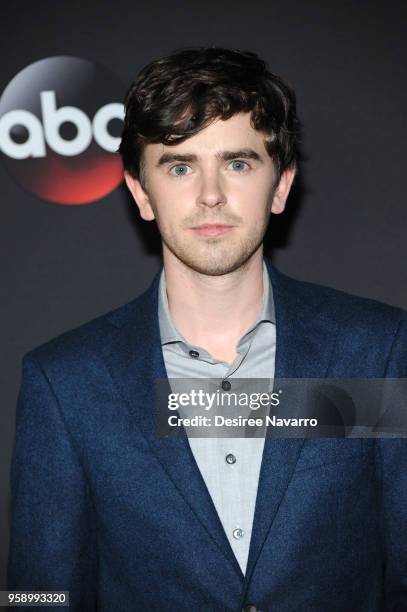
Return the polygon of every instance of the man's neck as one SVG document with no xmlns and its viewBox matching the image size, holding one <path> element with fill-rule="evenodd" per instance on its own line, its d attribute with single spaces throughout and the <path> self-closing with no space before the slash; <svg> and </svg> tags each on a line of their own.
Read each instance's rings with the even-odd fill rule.
<svg viewBox="0 0 407 612">
<path fill-rule="evenodd" d="M 164 256 L 164 267 L 169 311 L 176 327 L 189 343 L 204 347 L 216 358 L 231 361 L 235 355 L 235 346 L 239 339 L 260 315 L 263 296 L 263 250 L 261 246 L 245 264 L 233 272 L 220 276 L 210 276 L 198 273 L 179 261 L 173 254 Z"/>
</svg>

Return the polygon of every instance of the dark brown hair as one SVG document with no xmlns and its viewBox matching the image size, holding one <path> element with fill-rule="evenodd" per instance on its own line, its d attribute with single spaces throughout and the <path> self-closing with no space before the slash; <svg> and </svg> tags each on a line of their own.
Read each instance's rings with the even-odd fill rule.
<svg viewBox="0 0 407 612">
<path fill-rule="evenodd" d="M 265 146 L 275 165 L 278 179 L 286 168 L 295 166 L 297 161 L 297 144 L 300 124 L 296 114 L 296 100 L 294 91 L 286 81 L 272 73 L 265 62 L 252 52 L 215 47 L 191 47 L 178 50 L 145 66 L 131 85 L 125 97 L 126 114 L 119 151 L 122 157 L 124 166 L 128 173 L 144 184 L 143 147 L 148 143 L 177 144 L 194 135 L 216 119 L 226 120 L 238 113 L 250 112 L 253 128 L 265 134 Z"/>
</svg>

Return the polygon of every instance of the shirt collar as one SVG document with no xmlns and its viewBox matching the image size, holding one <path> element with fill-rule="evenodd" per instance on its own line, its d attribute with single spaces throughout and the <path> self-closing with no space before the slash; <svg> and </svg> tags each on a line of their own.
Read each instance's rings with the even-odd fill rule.
<svg viewBox="0 0 407 612">
<path fill-rule="evenodd" d="M 169 309 L 166 287 L 165 271 L 163 266 L 160 277 L 159 288 L 158 312 L 161 341 L 162 345 L 173 342 L 180 342 L 188 343 L 182 335 L 176 327 L 172 319 Z M 248 334 L 262 322 L 267 321 L 275 324 L 275 314 L 273 293 L 267 268 L 263 258 L 263 301 L 262 310 L 258 319 L 249 328 L 242 337 L 242 338 Z"/>
</svg>

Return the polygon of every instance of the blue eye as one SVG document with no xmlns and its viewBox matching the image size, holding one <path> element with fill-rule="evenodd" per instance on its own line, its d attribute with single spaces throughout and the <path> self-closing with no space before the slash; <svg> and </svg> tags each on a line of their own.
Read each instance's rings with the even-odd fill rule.
<svg viewBox="0 0 407 612">
<path fill-rule="evenodd" d="M 170 173 L 176 176 L 183 176 L 189 173 L 186 171 L 191 169 L 188 166 L 184 164 L 177 164 L 170 169 Z"/>
<path fill-rule="evenodd" d="M 247 163 L 241 160 L 233 160 L 231 163 L 234 170 L 239 171 L 237 172 L 245 171 L 249 166 Z"/>
</svg>

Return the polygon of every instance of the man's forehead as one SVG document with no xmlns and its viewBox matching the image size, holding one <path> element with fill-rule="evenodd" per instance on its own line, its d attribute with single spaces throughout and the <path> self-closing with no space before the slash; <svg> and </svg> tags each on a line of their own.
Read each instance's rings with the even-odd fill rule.
<svg viewBox="0 0 407 612">
<path fill-rule="evenodd" d="M 195 134 L 180 143 L 172 145 L 161 143 L 150 143 L 145 146 L 145 153 L 156 161 L 166 155 L 169 159 L 176 154 L 188 156 L 198 159 L 209 155 L 224 159 L 232 159 L 231 153 L 235 152 L 250 159 L 264 159 L 267 155 L 265 144 L 266 135 L 252 127 L 249 114 L 240 114 L 225 120 L 217 119 Z"/>
</svg>

